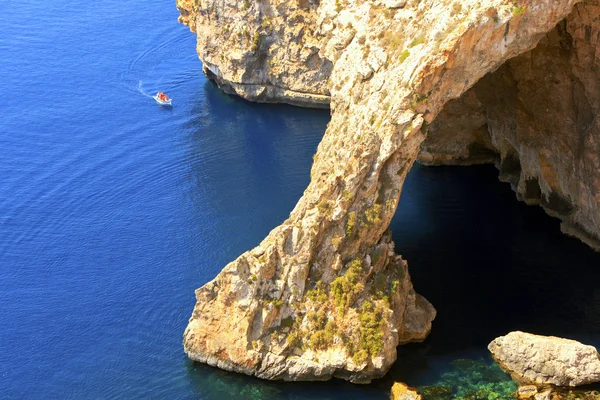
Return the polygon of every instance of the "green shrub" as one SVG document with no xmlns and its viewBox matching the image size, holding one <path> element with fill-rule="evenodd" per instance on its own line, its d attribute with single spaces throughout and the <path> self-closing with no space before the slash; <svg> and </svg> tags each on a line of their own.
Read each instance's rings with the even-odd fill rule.
<svg viewBox="0 0 600 400">
<path fill-rule="evenodd" d="M 364 290 L 363 284 L 358 281 L 359 276 L 362 271 L 362 261 L 357 258 L 352 261 L 348 264 L 348 268 L 345 275 L 336 278 L 331 284 L 330 291 L 333 297 L 334 304 L 340 311 L 344 311 L 350 304 L 355 296 Z"/>
<path fill-rule="evenodd" d="M 322 307 L 316 314 L 316 320 L 313 326 L 314 329 L 320 330 L 324 329 L 328 321 L 326 309 Z"/>
<path fill-rule="evenodd" d="M 383 309 L 379 306 L 376 310 L 370 301 L 365 301 L 362 306 L 359 317 L 360 322 L 359 337 L 360 348 L 366 352 L 371 357 L 375 356 L 383 350 L 383 337 L 382 320 Z"/>
<path fill-rule="evenodd" d="M 523 6 L 516 5 L 514 9 L 513 10 L 513 15 L 515 16 L 519 16 L 524 14 L 526 10 L 525 9 Z"/>
<path fill-rule="evenodd" d="M 369 357 L 368 353 L 364 350 L 361 349 L 353 354 L 352 358 L 354 363 L 359 365 L 364 363 L 368 358 Z"/>
<path fill-rule="evenodd" d="M 355 230 L 357 219 L 357 217 L 356 212 L 352 211 L 348 213 L 348 220 L 346 226 L 346 234 L 349 238 L 355 234 Z"/>
<path fill-rule="evenodd" d="M 317 350 L 325 350 L 333 343 L 336 327 L 335 323 L 332 321 L 328 321 L 327 313 L 325 308 L 321 308 L 318 312 L 312 311 L 306 315 L 310 326 L 310 330 L 314 333 L 310 336 L 309 343 L 310 348 Z"/>
<path fill-rule="evenodd" d="M 381 223 L 381 217 L 380 219 L 382 208 L 381 204 L 374 204 L 374 205 L 365 211 L 365 219 L 368 226 L 370 227 L 376 224 Z"/>
<path fill-rule="evenodd" d="M 333 205 L 330 201 L 326 199 L 322 199 L 317 205 L 317 207 L 320 213 L 326 215 L 330 214 L 333 209 Z"/>
<path fill-rule="evenodd" d="M 286 342 L 292 347 L 300 347 L 302 344 L 302 335 L 301 333 L 297 331 L 292 331 L 287 337 Z"/>
<path fill-rule="evenodd" d="M 310 339 L 310 347 L 314 349 L 322 350 L 326 349 L 328 345 L 325 333 L 323 330 L 321 330 L 314 333 L 313 333 Z"/>
<path fill-rule="evenodd" d="M 424 36 L 421 36 L 414 39 L 410 42 L 409 47 L 410 48 L 414 47 L 425 42 L 426 40 Z"/>
<path fill-rule="evenodd" d="M 253 38 L 251 49 L 252 51 L 256 51 L 259 48 L 260 44 L 260 36 L 259 32 L 255 32 Z"/>
<path fill-rule="evenodd" d="M 399 63 L 402 64 L 410 55 L 410 51 L 407 49 L 405 49 L 401 54 L 399 58 Z"/>
<path fill-rule="evenodd" d="M 262 20 L 261 27 L 263 30 L 268 32 L 273 30 L 273 25 L 271 19 L 267 17 L 266 17 Z"/>
<path fill-rule="evenodd" d="M 342 237 L 337 236 L 332 238 L 331 237 L 331 242 L 334 247 L 338 248 L 342 240 Z"/>
<path fill-rule="evenodd" d="M 333 341 L 333 338 L 335 335 L 337 331 L 337 327 L 334 321 L 330 320 L 331 321 L 328 321 L 325 327 L 325 331 L 328 337 L 330 337 Z"/>
<path fill-rule="evenodd" d="M 308 290 L 304 296 L 314 302 L 322 303 L 326 302 L 328 296 L 325 290 L 325 286 L 323 282 L 319 281 L 314 289 Z"/>
</svg>

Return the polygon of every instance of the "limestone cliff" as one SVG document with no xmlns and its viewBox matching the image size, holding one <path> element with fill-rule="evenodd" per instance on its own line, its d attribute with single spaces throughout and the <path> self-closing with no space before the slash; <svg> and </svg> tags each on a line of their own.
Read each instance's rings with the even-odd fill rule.
<svg viewBox="0 0 600 400">
<path fill-rule="evenodd" d="M 268 379 L 328 379 L 333 376 L 363 383 L 384 374 L 395 360 L 397 345 L 426 338 L 435 314 L 433 307 L 413 290 L 405 261 L 395 253 L 388 227 L 398 203 L 404 179 L 416 158 L 429 126 L 448 101 L 459 97 L 486 74 L 519 54 L 529 51 L 572 10 L 576 0 L 546 0 L 515 2 L 503 0 L 448 2 L 428 0 L 388 0 L 256 1 L 178 0 L 182 21 L 198 34 L 198 50 L 207 74 L 226 90 L 251 100 L 322 106 L 330 102 L 332 117 L 314 160 L 309 186 L 287 220 L 277 227 L 257 247 L 226 266 L 218 276 L 196 292 L 197 302 L 184 337 L 185 352 L 194 360 Z M 491 141 L 481 131 L 481 141 Z"/>
<path fill-rule="evenodd" d="M 600 51 L 600 7 L 598 2 L 588 1 L 577 6 L 567 19 L 546 35 L 535 49 L 508 61 L 498 70 L 487 75 L 458 100 L 450 102 L 432 125 L 420 156 L 421 161 L 430 164 L 465 164 L 496 161 L 502 180 L 510 183 L 520 199 L 530 204 L 539 204 L 551 215 L 561 218 L 563 231 L 579 238 L 594 248 L 600 251 L 600 127 L 597 116 L 600 110 L 600 71 L 598 67 Z"/>
<path fill-rule="evenodd" d="M 181 13 L 180 21 L 197 33 L 197 49 L 207 76 L 216 81 L 223 90 L 253 101 L 272 102 L 283 102 L 302 106 L 325 107 L 329 105 L 330 93 L 327 85 L 333 62 L 319 56 L 321 45 L 315 34 L 318 2 L 307 0 L 281 1 L 227 0 L 223 1 L 205 0 L 177 0 L 177 6 Z"/>
</svg>

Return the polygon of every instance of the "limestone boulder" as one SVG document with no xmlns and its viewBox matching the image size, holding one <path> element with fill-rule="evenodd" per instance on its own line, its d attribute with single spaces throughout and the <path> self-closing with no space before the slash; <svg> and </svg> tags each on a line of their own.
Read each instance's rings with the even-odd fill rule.
<svg viewBox="0 0 600 400">
<path fill-rule="evenodd" d="M 390 400 L 422 400 L 422 396 L 418 393 L 416 389 L 410 387 L 405 384 L 400 382 L 396 382 L 392 387 L 391 393 Z"/>
<path fill-rule="evenodd" d="M 524 384 L 566 386 L 571 387 L 588 384 L 600 381 L 600 356 L 595 347 L 583 344 L 573 340 L 549 336 L 541 336 L 517 331 L 495 339 L 489 344 L 488 348 L 494 359 L 517 383 Z"/>
</svg>

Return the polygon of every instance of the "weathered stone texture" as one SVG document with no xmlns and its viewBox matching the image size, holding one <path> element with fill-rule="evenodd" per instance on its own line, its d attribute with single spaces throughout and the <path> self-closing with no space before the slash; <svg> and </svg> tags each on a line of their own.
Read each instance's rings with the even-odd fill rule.
<svg viewBox="0 0 600 400">
<path fill-rule="evenodd" d="M 533 50 L 510 60 L 496 71 L 487 75 L 462 97 L 449 103 L 433 124 L 421 151 L 420 159 L 427 164 L 470 164 L 495 161 L 500 171 L 500 179 L 511 184 L 519 199 L 531 204 L 541 205 L 547 213 L 561 219 L 563 232 L 577 237 L 595 249 L 600 251 L 600 128 L 597 117 L 600 110 L 600 70 L 599 66 L 600 8 L 596 1 L 578 4 L 568 18 L 547 34 Z"/>
<path fill-rule="evenodd" d="M 577 341 L 549 336 L 541 336 L 517 331 L 495 339 L 488 346 L 494 360 L 517 382 L 523 384 L 566 386 L 571 387 L 588 384 L 600 381 L 600 356 L 595 347 L 582 344 Z"/>
<path fill-rule="evenodd" d="M 428 127 L 449 100 L 460 97 L 477 81 L 512 58 L 530 50 L 572 10 L 575 0 L 534 0 L 520 2 L 522 9 L 509 0 L 467 1 L 451 4 L 435 0 L 385 1 L 348 0 L 298 1 L 265 0 L 257 1 L 178 0 L 182 21 L 198 34 L 198 51 L 208 75 L 226 90 L 255 101 L 279 101 L 320 106 L 330 103 L 333 117 L 315 155 L 310 184 L 287 220 L 271 231 L 261 244 L 226 266 L 215 279 L 196 291 L 197 302 L 184 337 L 185 352 L 194 360 L 267 379 L 316 380 L 337 377 L 363 383 L 384 375 L 395 360 L 397 344 L 423 340 L 429 332 L 436 310 L 413 289 L 406 262 L 396 253 L 388 227 L 395 212 L 405 178 L 417 156 Z M 486 138 L 482 131 L 474 136 Z"/>
</svg>

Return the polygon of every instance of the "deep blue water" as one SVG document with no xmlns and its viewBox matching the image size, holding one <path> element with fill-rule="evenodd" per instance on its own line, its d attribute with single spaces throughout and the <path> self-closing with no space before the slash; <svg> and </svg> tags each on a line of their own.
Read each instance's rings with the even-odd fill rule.
<svg viewBox="0 0 600 400">
<path fill-rule="evenodd" d="M 394 378 L 415 385 L 433 383 L 455 357 L 485 358 L 485 345 L 494 337 L 515 329 L 564 335 L 597 344 L 600 332 L 600 257 L 582 244 L 559 233 L 558 223 L 538 209 L 519 204 L 507 185 L 497 182 L 495 168 L 415 168 L 410 174 L 392 227 L 399 252 L 408 260 L 416 289 L 434 303 L 439 312 L 431 337 L 424 344 L 404 349 L 389 376 L 365 387 L 338 381 L 323 383 L 270 383 L 191 363 L 182 352 L 181 337 L 194 304 L 194 290 L 214 277 L 225 264 L 258 243 L 270 230 L 286 218 L 307 185 L 312 156 L 329 119 L 328 112 L 281 106 L 252 104 L 223 94 L 202 76 L 192 33 L 178 23 L 174 0 L 76 2 L 72 0 L 0 2 L 0 91 L 5 96 L 0 117 L 0 388 L 1 398 L 288 399 L 342 399 L 385 398 Z M 147 94 L 164 89 L 175 101 L 172 109 L 159 108 Z"/>
</svg>

